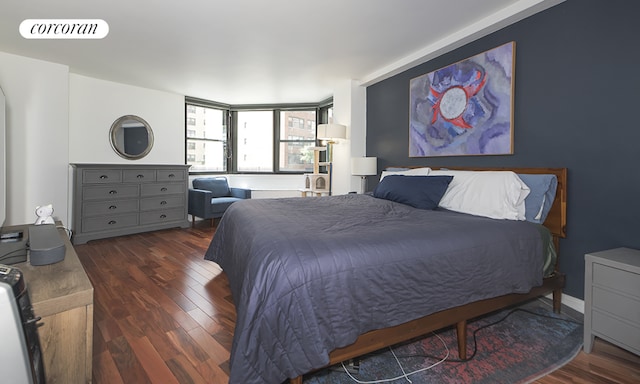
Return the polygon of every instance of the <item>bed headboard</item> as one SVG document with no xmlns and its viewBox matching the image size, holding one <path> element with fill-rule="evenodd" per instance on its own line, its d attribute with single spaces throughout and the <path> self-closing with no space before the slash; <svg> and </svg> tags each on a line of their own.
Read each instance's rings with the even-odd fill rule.
<svg viewBox="0 0 640 384">
<path fill-rule="evenodd" d="M 552 174 L 556 175 L 558 183 L 557 188 L 556 195 L 550 211 L 544 223 L 545 226 L 549 229 L 556 239 L 556 246 L 558 246 L 557 239 L 566 237 L 566 225 L 567 217 L 566 213 L 567 203 L 567 168 L 526 168 L 512 167 L 514 168 L 500 167 L 441 167 L 427 166 L 433 169 L 442 169 L 480 171 L 512 171 L 516 173 L 533 174 Z M 403 168 L 418 168 L 424 166 L 409 166 Z"/>
</svg>

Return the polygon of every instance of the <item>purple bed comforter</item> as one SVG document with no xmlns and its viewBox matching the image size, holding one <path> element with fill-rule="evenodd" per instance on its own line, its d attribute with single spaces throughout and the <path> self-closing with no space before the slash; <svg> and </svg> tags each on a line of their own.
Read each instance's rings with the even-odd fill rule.
<svg viewBox="0 0 640 384">
<path fill-rule="evenodd" d="M 352 343 L 361 333 L 399 324 L 448 308 L 509 293 L 525 293 L 543 282 L 543 245 L 537 225 L 528 222 L 490 219 L 441 210 L 423 210 L 366 195 L 350 195 L 329 197 L 244 200 L 234 203 L 226 212 L 204 257 L 219 264 L 228 276 L 237 312 L 237 319 L 230 361 L 230 383 L 278 383 L 327 365 L 329 351 Z"/>
</svg>

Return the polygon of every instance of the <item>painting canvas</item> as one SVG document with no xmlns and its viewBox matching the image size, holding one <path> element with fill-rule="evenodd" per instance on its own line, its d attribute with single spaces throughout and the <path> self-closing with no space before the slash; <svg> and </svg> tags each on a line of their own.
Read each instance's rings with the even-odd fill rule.
<svg viewBox="0 0 640 384">
<path fill-rule="evenodd" d="M 510 42 L 472 57 L 415 78 L 410 81 L 410 106 L 409 157 L 423 157 L 477 155 L 504 155 L 513 153 L 513 103 L 515 42 Z"/>
</svg>

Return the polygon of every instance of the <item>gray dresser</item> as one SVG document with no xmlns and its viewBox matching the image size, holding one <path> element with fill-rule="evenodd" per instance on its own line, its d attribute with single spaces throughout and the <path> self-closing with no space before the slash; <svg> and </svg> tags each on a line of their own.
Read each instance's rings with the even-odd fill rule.
<svg viewBox="0 0 640 384">
<path fill-rule="evenodd" d="M 619 248 L 585 255 L 585 302 L 584 325 L 584 350 L 587 354 L 591 352 L 595 336 L 599 337 L 640 356 L 640 251 L 627 248 Z"/>
<path fill-rule="evenodd" d="M 90 240 L 176 227 L 188 227 L 187 211 L 188 177 L 188 165 L 132 165 L 110 164 L 71 164 L 74 170 L 73 213 L 73 235 L 72 240 L 74 244 L 83 244 Z"/>
</svg>

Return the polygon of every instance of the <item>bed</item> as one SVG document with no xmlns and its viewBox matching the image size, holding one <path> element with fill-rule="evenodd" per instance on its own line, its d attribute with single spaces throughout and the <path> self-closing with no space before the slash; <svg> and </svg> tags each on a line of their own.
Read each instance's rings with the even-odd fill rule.
<svg viewBox="0 0 640 384">
<path fill-rule="evenodd" d="M 554 310 L 559 311 L 564 277 L 558 270 L 555 251 L 566 231 L 566 168 L 473 169 L 450 168 L 445 170 L 429 170 L 431 176 L 420 178 L 389 172 L 378 187 L 399 184 L 412 186 L 425 182 L 436 183 L 441 190 L 444 179 L 450 180 L 441 202 L 448 199 L 455 180 L 464 180 L 462 174 L 485 175 L 490 173 L 553 176 L 557 183 L 550 200 L 542 200 L 547 209 L 543 223 L 538 224 L 527 220 L 506 220 L 455 211 L 452 207 L 416 208 L 392 196 L 349 195 L 307 198 L 266 199 L 236 202 L 225 214 L 204 257 L 219 264 L 228 277 L 237 312 L 237 319 L 230 360 L 230 383 L 280 383 L 288 378 L 293 383 L 301 383 L 303 374 L 453 325 L 458 331 L 459 356 L 466 355 L 466 321 L 507 306 L 553 292 Z"/>
</svg>

